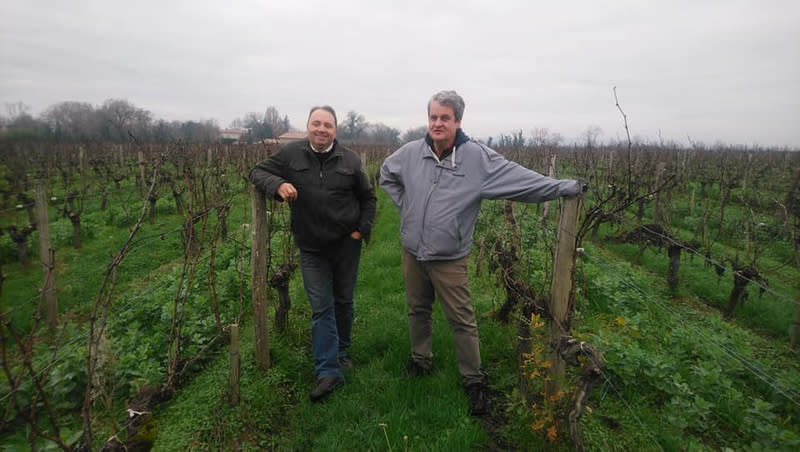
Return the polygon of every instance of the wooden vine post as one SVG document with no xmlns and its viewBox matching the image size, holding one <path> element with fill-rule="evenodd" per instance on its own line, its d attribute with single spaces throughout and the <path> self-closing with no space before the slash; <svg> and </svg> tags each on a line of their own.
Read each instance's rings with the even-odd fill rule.
<svg viewBox="0 0 800 452">
<path fill-rule="evenodd" d="M 54 250 L 51 245 L 50 237 L 47 194 L 46 185 L 44 180 L 40 179 L 36 181 L 35 190 L 35 204 L 37 223 L 37 229 L 39 233 L 40 254 L 44 275 L 44 279 L 42 290 L 46 304 L 46 318 L 48 326 L 51 331 L 55 331 L 58 325 L 58 303 L 56 291 Z"/>
<path fill-rule="evenodd" d="M 251 184 L 252 214 L 251 234 L 252 242 L 251 265 L 252 287 L 252 301 L 254 313 L 255 353 L 256 362 L 260 369 L 265 370 L 270 367 L 268 322 L 267 321 L 267 280 L 266 276 L 267 268 L 267 228 L 266 195 L 261 191 Z"/>
<path fill-rule="evenodd" d="M 79 149 L 79 165 L 80 169 L 81 191 L 81 202 L 85 201 L 87 190 L 87 182 L 88 170 L 87 161 L 86 150 L 82 145 Z"/>
<path fill-rule="evenodd" d="M 795 321 L 792 329 L 791 342 L 791 348 L 796 351 L 800 345 L 800 298 L 797 299 L 796 306 L 796 310 Z"/>
<path fill-rule="evenodd" d="M 556 161 L 557 157 L 554 153 L 551 157 L 550 162 L 548 168 L 548 176 L 555 179 L 556 173 Z M 547 224 L 549 222 L 551 201 L 547 201 L 543 203 L 543 214 L 542 218 L 543 224 Z"/>
<path fill-rule="evenodd" d="M 359 152 L 359 156 L 361 161 L 361 167 L 362 171 L 366 174 L 368 174 L 367 169 L 367 155 L 366 151 L 362 150 Z"/>
<path fill-rule="evenodd" d="M 788 206 L 794 206 L 793 211 L 798 212 L 797 205 L 800 204 L 800 199 L 797 198 L 795 194 L 800 186 L 800 168 L 795 168 L 793 174 L 791 182 L 783 205 Z M 800 345 L 800 296 L 795 305 L 796 310 L 795 321 L 792 329 L 791 340 L 791 346 L 793 350 L 797 350 Z M 800 269 L 800 261 L 796 261 L 796 266 L 799 271 Z M 789 218 L 787 214 L 785 222 L 791 224 L 788 220 Z M 792 235 L 796 240 L 798 239 L 797 235 Z"/>
<path fill-rule="evenodd" d="M 657 190 L 654 195 L 654 201 L 653 222 L 659 225 L 663 225 L 664 220 L 662 210 L 663 212 L 663 202 L 661 198 L 661 190 Z M 658 162 L 656 170 L 656 176 L 655 187 L 660 187 L 662 183 L 664 171 L 666 166 L 664 162 Z"/>
<path fill-rule="evenodd" d="M 148 183 L 146 179 L 146 175 L 145 171 L 146 163 L 143 151 L 140 149 L 137 154 L 137 161 L 139 168 L 140 192 L 141 196 L 145 196 L 148 192 Z"/>
<path fill-rule="evenodd" d="M 576 248 L 576 235 L 578 216 L 581 198 L 565 199 L 561 214 L 558 232 L 558 243 L 555 251 L 549 309 L 551 316 L 551 340 L 552 350 L 549 357 L 550 364 L 546 392 L 549 397 L 558 393 L 560 389 L 559 382 L 564 379 L 566 364 L 557 351 L 560 338 L 563 334 L 570 334 L 564 327 L 568 319 Z"/>
<path fill-rule="evenodd" d="M 239 324 L 232 324 L 230 327 L 230 352 L 231 366 L 230 383 L 231 389 L 229 402 L 231 406 L 238 406 L 240 401 L 240 365 L 239 342 Z"/>
</svg>

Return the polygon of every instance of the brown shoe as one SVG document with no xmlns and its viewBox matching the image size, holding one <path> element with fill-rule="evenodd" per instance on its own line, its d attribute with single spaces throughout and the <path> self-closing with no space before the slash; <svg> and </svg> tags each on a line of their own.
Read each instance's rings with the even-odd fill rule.
<svg viewBox="0 0 800 452">
<path fill-rule="evenodd" d="M 480 416 L 485 415 L 488 411 L 488 401 L 487 386 L 483 383 L 475 383 L 465 388 L 468 396 L 469 404 L 469 409 L 468 411 L 471 416 Z"/>
<path fill-rule="evenodd" d="M 434 370 L 432 364 L 426 366 L 410 358 L 406 365 L 406 374 L 412 377 L 419 377 L 426 376 L 432 374 Z"/>
<path fill-rule="evenodd" d="M 354 363 L 352 359 L 347 356 L 343 356 L 338 358 L 339 365 L 341 370 L 350 370 L 354 367 Z"/>
<path fill-rule="evenodd" d="M 317 386 L 310 394 L 310 400 L 313 402 L 319 402 L 331 393 L 340 385 L 344 382 L 343 378 L 338 376 L 331 376 L 329 377 L 323 377 L 317 380 Z"/>
</svg>

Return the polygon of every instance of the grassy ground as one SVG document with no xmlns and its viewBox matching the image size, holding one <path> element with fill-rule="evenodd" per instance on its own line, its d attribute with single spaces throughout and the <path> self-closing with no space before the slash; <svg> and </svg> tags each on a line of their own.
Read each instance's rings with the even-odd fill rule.
<svg viewBox="0 0 800 452">
<path fill-rule="evenodd" d="M 265 372 L 254 369 L 251 324 L 243 328 L 242 404 L 232 408 L 227 405 L 228 358 L 223 354 L 155 415 L 159 430 L 153 450 L 434 450 L 572 450 L 562 430 L 554 442 L 544 440 L 544 431 L 532 432 L 531 425 L 547 416 L 548 405 L 526 406 L 519 394 L 515 328 L 496 323 L 491 314 L 506 297 L 490 275 L 472 279 L 473 302 L 479 317 L 483 361 L 494 397 L 492 415 L 478 419 L 470 417 L 456 367 L 451 336 L 438 304 L 435 311 L 434 353 L 437 372 L 425 378 L 410 378 L 402 371 L 409 353 L 406 312 L 401 275 L 397 212 L 381 193 L 373 242 L 364 252 L 357 290 L 352 353 L 357 366 L 346 374 L 347 383 L 322 404 L 310 404 L 308 394 L 315 384 L 309 346 L 309 309 L 297 277 L 292 286 L 293 306 L 289 333 L 271 335 L 272 368 Z M 600 385 L 596 387 L 581 425 L 588 450 L 717 450 L 724 447 L 779 450 L 798 441 L 794 385 L 800 381 L 797 365 L 783 338 L 780 343 L 723 321 L 719 313 L 691 292 L 718 282 L 694 278 L 698 271 L 687 266 L 681 278 L 690 285 L 676 296 L 667 289 L 658 263 L 654 274 L 622 262 L 613 253 L 588 244 L 589 259 L 579 269 L 581 290 L 573 327 L 575 336 L 602 349 L 608 364 Z M 531 381 L 535 393 L 542 382 Z"/>
<path fill-rule="evenodd" d="M 437 303 L 435 310 L 434 354 L 437 372 L 427 378 L 407 378 L 403 369 L 409 354 L 406 312 L 401 273 L 397 211 L 380 191 L 378 216 L 371 245 L 364 250 L 357 289 L 352 354 L 357 366 L 346 374 L 347 382 L 322 404 L 311 404 L 307 398 L 314 385 L 309 326 L 310 312 L 297 273 L 291 284 L 293 306 L 287 333 L 271 333 L 272 368 L 262 372 L 254 366 L 252 326 L 247 319 L 242 326 L 241 404 L 234 408 L 227 405 L 229 358 L 225 347 L 154 413 L 154 450 L 569 450 L 563 431 L 553 443 L 530 427 L 543 413 L 524 404 L 518 393 L 517 330 L 491 318 L 506 296 L 492 275 L 473 276 L 472 289 L 481 337 L 483 361 L 494 396 L 494 413 L 481 419 L 470 418 L 455 361 L 451 334 Z M 729 291 L 729 278 L 719 279 L 698 260 L 682 263 L 680 291 L 674 295 L 665 287 L 665 254 L 647 251 L 638 266 L 626 263 L 638 249 L 629 245 L 587 244 L 588 259 L 579 266 L 579 294 L 573 329 L 575 336 L 599 347 L 609 362 L 602 382 L 595 389 L 582 423 L 588 450 L 760 450 L 789 450 L 787 445 L 797 445 L 800 377 L 795 353 L 788 351 L 785 309 L 767 316 L 748 311 L 762 303 L 755 294 L 733 322 L 722 322 L 719 309 Z M 166 267 L 178 265 L 174 251 L 181 248 L 178 235 L 155 235 L 125 262 L 118 294 L 151 317 L 169 322 L 169 302 L 174 294 Z M 80 253 L 65 250 L 60 256 L 65 266 L 65 304 L 84 305 L 96 292 L 96 274 L 101 272 L 123 231 L 107 218 L 87 218 L 98 225 Z M 119 342 L 120 381 L 127 381 L 136 365 L 122 365 L 123 353 L 129 359 L 146 338 L 134 335 L 134 322 L 117 326 L 134 339 Z M 238 304 L 238 272 L 221 258 L 217 262 L 228 269 L 217 274 L 222 303 Z M 150 364 L 157 371 L 164 354 L 155 341 L 165 337 L 167 329 L 128 313 L 120 319 L 137 318 L 143 335 L 152 335 Z M 28 282 L 8 280 L 3 292 L 4 305 L 37 287 L 36 270 Z M 249 223 L 246 199 L 234 204 L 230 224 Z M 529 270 L 532 285 L 543 286 L 549 264 Z M 80 375 L 84 356 L 75 352 L 75 375 Z M 537 250 L 531 261 L 545 263 L 547 251 Z M 204 298 L 198 295 L 199 316 L 207 316 Z M 138 376 L 146 384 L 160 384 L 157 377 Z M 159 232 L 168 226 L 156 223 L 151 227 Z M 75 386 L 78 396 L 85 384 Z"/>
<path fill-rule="evenodd" d="M 356 365 L 346 376 L 346 384 L 321 404 L 310 404 L 308 394 L 314 386 L 313 365 L 310 353 L 309 308 L 298 280 L 292 286 L 293 303 L 290 333 L 282 335 L 271 333 L 272 369 L 261 373 L 253 367 L 252 327 L 247 324 L 242 341 L 243 363 L 242 404 L 232 409 L 226 402 L 226 384 L 229 366 L 226 355 L 220 357 L 156 417 L 160 430 L 154 450 L 222 448 L 301 450 L 460 450 L 480 449 L 492 443 L 480 420 L 467 416 L 467 402 L 456 366 L 451 334 L 440 309 L 435 308 L 434 347 L 436 372 L 429 377 L 413 378 L 404 375 L 404 365 L 409 355 L 406 310 L 401 273 L 396 211 L 382 195 L 372 243 L 363 253 L 355 303 L 356 308 L 351 353 Z M 493 327 L 481 329 L 485 366 L 496 386 L 505 382 L 514 374 L 514 333 Z M 490 290 L 483 286 L 474 300 L 479 317 L 479 328 L 493 322 L 485 316 L 493 308 Z"/>
<path fill-rule="evenodd" d="M 79 311 L 88 307 L 97 295 L 102 280 L 99 276 L 105 272 L 110 260 L 128 238 L 132 226 L 141 212 L 141 203 L 133 201 L 123 195 L 111 198 L 109 209 L 102 212 L 99 208 L 99 200 L 93 199 L 82 216 L 82 246 L 79 250 L 72 247 L 72 226 L 69 220 L 60 216 L 57 210 L 51 207 L 49 215 L 52 246 L 56 249 L 56 281 L 60 311 Z M 145 222 L 118 274 L 117 282 L 120 286 L 149 276 L 161 265 L 177 261 L 182 248 L 180 233 L 173 232 L 180 220 L 169 201 L 165 199 L 158 202 L 156 220 Z M 35 231 L 28 245 L 31 261 L 26 267 L 15 261 L 3 266 L 3 272 L 6 278 L 0 298 L 0 304 L 16 328 L 24 331 L 29 329 L 42 281 L 41 264 L 38 257 L 38 236 Z M 11 260 L 10 254 L 15 253 L 8 237 L 2 237 L 4 258 Z M 21 224 L 23 212 L 16 212 L 17 224 Z M 2 220 L 7 223 L 12 219 L 7 214 Z M 128 204 L 126 211 L 121 208 L 120 204 Z"/>
</svg>

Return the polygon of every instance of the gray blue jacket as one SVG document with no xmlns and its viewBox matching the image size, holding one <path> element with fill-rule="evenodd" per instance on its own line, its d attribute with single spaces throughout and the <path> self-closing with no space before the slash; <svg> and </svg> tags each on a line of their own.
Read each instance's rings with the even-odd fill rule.
<svg viewBox="0 0 800 452">
<path fill-rule="evenodd" d="M 451 260 L 469 255 L 478 214 L 482 199 L 505 199 L 530 203 L 551 200 L 561 196 L 578 195 L 583 185 L 577 180 L 557 180 L 540 174 L 508 160 L 495 151 L 471 139 L 458 128 L 454 151 L 439 161 L 431 147 L 429 137 L 407 143 L 389 156 L 381 167 L 381 186 L 391 198 L 401 213 L 401 226 L 402 246 L 421 261 Z"/>
</svg>

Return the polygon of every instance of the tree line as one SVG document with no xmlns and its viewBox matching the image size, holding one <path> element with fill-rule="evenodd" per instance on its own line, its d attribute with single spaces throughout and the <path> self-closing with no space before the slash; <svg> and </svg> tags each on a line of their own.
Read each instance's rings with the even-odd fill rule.
<svg viewBox="0 0 800 452">
<path fill-rule="evenodd" d="M 50 106 L 37 116 L 33 115 L 27 105 L 21 102 L 5 103 L 5 112 L 0 114 L 0 140 L 11 141 L 84 142 L 92 141 L 113 142 L 126 142 L 133 139 L 143 142 L 168 142 L 179 140 L 194 142 L 209 142 L 219 140 L 219 125 L 213 120 L 169 121 L 157 118 L 148 110 L 141 108 L 126 100 L 110 98 L 97 107 L 87 102 L 71 101 L 60 102 Z"/>
<path fill-rule="evenodd" d="M 223 128 L 213 119 L 204 120 L 170 121 L 156 117 L 148 110 L 137 106 L 125 99 L 109 98 L 97 107 L 87 102 L 65 101 L 51 105 L 38 115 L 32 114 L 29 106 L 21 102 L 6 103 L 0 114 L 0 141 L 32 141 L 73 143 L 90 142 L 127 142 L 131 140 L 153 143 L 165 143 L 179 141 L 194 143 L 204 143 L 217 142 L 224 138 L 222 134 Z M 362 114 L 351 110 L 339 124 L 339 138 L 345 141 L 393 145 L 423 137 L 427 131 L 425 125 L 410 129 L 403 133 L 399 130 L 382 123 L 369 123 Z M 228 127 L 242 131 L 239 141 L 251 144 L 264 139 L 276 138 L 286 132 L 305 129 L 293 127 L 287 114 L 282 115 L 276 107 L 269 106 L 262 112 L 249 112 L 231 122 Z"/>
</svg>

